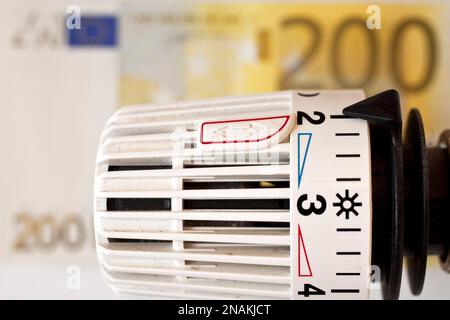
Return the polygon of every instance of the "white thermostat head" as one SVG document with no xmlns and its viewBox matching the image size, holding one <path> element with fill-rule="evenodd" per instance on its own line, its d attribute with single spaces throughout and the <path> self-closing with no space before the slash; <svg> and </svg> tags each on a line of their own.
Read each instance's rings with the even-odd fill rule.
<svg viewBox="0 0 450 320">
<path fill-rule="evenodd" d="M 323 91 L 289 91 L 258 95 L 151 105 L 122 107 L 111 117 L 102 133 L 96 166 L 94 216 L 97 251 L 102 270 L 108 282 L 117 293 L 147 295 L 154 298 L 211 299 L 368 299 L 371 280 L 380 276 L 385 298 L 398 298 L 403 244 L 399 226 L 403 224 L 400 197 L 387 196 L 388 192 L 400 194 L 402 190 L 393 188 L 402 183 L 395 163 L 396 148 L 388 146 L 375 154 L 371 148 L 379 131 L 370 129 L 380 123 L 387 128 L 395 117 L 380 106 L 380 112 L 360 112 L 366 102 L 383 105 L 383 101 L 375 97 L 366 100 L 361 90 Z M 384 197 L 386 204 L 393 203 L 380 223 L 372 212 L 372 197 Z M 386 240 L 371 235 L 381 228 L 393 237 Z M 374 195 L 373 188 L 390 180 L 395 181 Z M 377 169 L 384 168 L 372 180 L 375 160 Z M 382 249 L 377 251 L 371 240 L 376 238 Z M 395 97 L 390 91 L 381 95 L 383 99 Z M 389 259 L 380 258 L 381 251 L 389 255 Z M 378 142 L 385 141 L 381 134 Z"/>
</svg>

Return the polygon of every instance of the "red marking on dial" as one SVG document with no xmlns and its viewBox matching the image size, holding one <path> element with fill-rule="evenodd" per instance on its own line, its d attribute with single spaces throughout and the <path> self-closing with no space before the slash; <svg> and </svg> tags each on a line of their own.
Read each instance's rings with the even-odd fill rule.
<svg viewBox="0 0 450 320">
<path fill-rule="evenodd" d="M 245 143 L 258 142 L 270 139 L 271 138 L 283 130 L 290 118 L 290 115 L 285 115 L 281 116 L 267 117 L 259 118 L 243 119 L 233 120 L 213 121 L 205 122 L 201 124 L 200 133 L 200 140 L 201 144 L 215 144 L 238 143 Z M 284 121 L 280 128 L 278 128 L 276 132 L 267 136 L 261 138 L 253 139 L 234 140 L 212 141 L 205 141 L 204 138 L 204 133 L 203 135 L 205 125 L 212 124 L 225 123 L 248 122 L 253 122 L 259 120 L 269 120 L 271 119 L 284 119 Z"/>
<path fill-rule="evenodd" d="M 305 244 L 301 230 L 300 225 L 298 225 L 298 276 L 301 277 L 311 277 L 313 276 Z M 302 254 L 303 254 L 306 261 L 306 266 L 302 266 L 301 262 Z"/>
</svg>

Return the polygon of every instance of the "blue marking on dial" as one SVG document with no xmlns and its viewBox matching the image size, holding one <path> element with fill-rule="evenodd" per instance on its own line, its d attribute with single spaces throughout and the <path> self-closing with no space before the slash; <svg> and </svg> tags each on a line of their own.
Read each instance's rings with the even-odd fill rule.
<svg viewBox="0 0 450 320">
<path fill-rule="evenodd" d="M 309 150 L 310 144 L 312 137 L 312 133 L 300 133 L 299 131 L 298 136 L 298 153 L 297 151 L 298 159 L 297 161 L 298 165 L 298 187 L 299 189 L 302 177 L 306 162 L 307 156 Z M 307 136 L 307 141 L 304 155 L 301 158 L 300 153 L 301 151 L 300 146 L 301 136 Z M 302 161 L 299 160 L 302 159 Z"/>
</svg>

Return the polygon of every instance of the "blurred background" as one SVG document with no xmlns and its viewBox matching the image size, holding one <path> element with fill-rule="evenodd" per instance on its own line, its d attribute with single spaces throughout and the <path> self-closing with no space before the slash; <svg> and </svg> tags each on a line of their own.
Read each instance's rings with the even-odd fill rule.
<svg viewBox="0 0 450 320">
<path fill-rule="evenodd" d="M 119 299 L 104 282 L 96 261 L 92 216 L 94 163 L 100 132 L 107 118 L 122 105 L 272 91 L 294 88 L 317 88 L 321 89 L 364 88 L 367 96 L 390 87 L 400 91 L 404 114 L 412 107 L 419 107 L 424 118 L 428 140 L 433 143 L 442 129 L 450 127 L 449 83 L 450 77 L 450 5 L 445 1 L 309 1 L 243 1 L 45 0 L 0 0 L 0 298 Z M 437 261 L 431 260 L 422 298 L 450 299 L 450 278 L 440 270 Z M 405 275 L 401 298 L 411 298 Z M 367 19 L 378 12 L 380 18 L 368 28 Z M 380 298 L 379 290 L 373 290 L 372 298 Z"/>
</svg>

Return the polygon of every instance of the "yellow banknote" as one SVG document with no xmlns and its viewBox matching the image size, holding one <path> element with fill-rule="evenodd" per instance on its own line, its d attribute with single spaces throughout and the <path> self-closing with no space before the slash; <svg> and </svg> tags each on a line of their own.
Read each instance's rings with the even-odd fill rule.
<svg viewBox="0 0 450 320">
<path fill-rule="evenodd" d="M 126 104 L 240 94 L 296 88 L 364 88 L 368 95 L 389 88 L 395 88 L 400 91 L 405 113 L 412 107 L 418 107 L 424 116 L 428 136 L 432 137 L 450 124 L 450 106 L 446 105 L 450 95 L 447 84 L 449 80 L 449 43 L 448 39 L 450 8 L 445 2 L 419 3 L 392 2 L 375 5 L 359 2 L 343 4 L 329 3 L 251 3 L 247 4 L 229 3 L 184 3 L 176 4 L 124 5 L 122 12 L 122 62 L 121 103 Z"/>
</svg>

